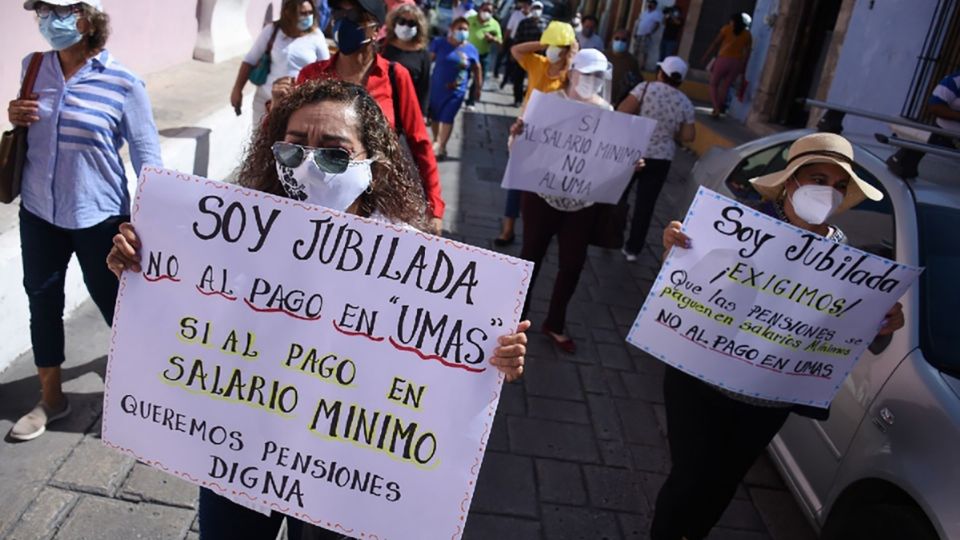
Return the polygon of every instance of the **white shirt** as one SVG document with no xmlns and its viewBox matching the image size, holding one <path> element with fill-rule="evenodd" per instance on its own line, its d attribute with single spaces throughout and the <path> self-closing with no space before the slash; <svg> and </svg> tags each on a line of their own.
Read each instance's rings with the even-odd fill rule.
<svg viewBox="0 0 960 540">
<path fill-rule="evenodd" d="M 640 109 L 637 114 L 657 121 L 644 157 L 652 159 L 672 160 L 676 150 L 675 136 L 682 124 L 694 124 L 694 108 L 688 97 L 676 88 L 664 83 L 657 81 L 640 83 L 630 92 L 640 103 Z"/>
<path fill-rule="evenodd" d="M 602 38 L 595 33 L 589 37 L 585 37 L 580 33 L 577 34 L 577 39 L 581 49 L 596 49 L 602 51 L 604 50 L 604 43 Z"/>
<path fill-rule="evenodd" d="M 326 40 L 322 33 L 318 30 L 297 38 L 292 38 L 286 35 L 282 30 L 278 30 L 271 52 L 271 67 L 270 72 L 265 83 L 258 88 L 258 93 L 264 93 L 269 97 L 273 82 L 282 77 L 289 76 L 295 77 L 304 66 L 317 61 L 329 59 L 330 55 Z M 256 66 L 265 52 L 275 24 L 270 24 L 263 29 L 242 61 L 251 65 Z"/>
<path fill-rule="evenodd" d="M 661 11 L 657 9 L 650 11 L 645 11 L 642 13 L 635 26 L 634 35 L 638 37 L 646 36 L 654 32 L 658 25 L 663 25 L 663 15 Z"/>
<path fill-rule="evenodd" d="M 511 14 L 506 26 L 507 34 L 508 37 L 512 38 L 515 32 L 521 21 L 528 17 L 530 15 L 522 13 L 522 10 L 514 10 Z"/>
</svg>

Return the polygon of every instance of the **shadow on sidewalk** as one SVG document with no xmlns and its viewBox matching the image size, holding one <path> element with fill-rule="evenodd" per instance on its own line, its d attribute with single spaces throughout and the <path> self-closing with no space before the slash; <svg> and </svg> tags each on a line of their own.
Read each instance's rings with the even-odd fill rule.
<svg viewBox="0 0 960 540">
<path fill-rule="evenodd" d="M 81 364 L 63 368 L 62 378 L 72 410 L 71 415 L 48 426 L 47 431 L 55 432 L 85 434 L 91 430 L 96 423 L 102 411 L 103 395 L 102 389 L 87 392 L 82 388 L 71 388 L 79 385 L 71 383 L 91 374 L 98 376 L 100 381 L 105 380 L 107 356 L 103 355 Z M 36 374 L 30 376 L 0 384 L 0 422 L 8 420 L 12 425 L 35 404 L 38 398 L 40 384 Z M 4 442 L 15 444 L 25 442 L 11 439 L 7 432 L 4 436 Z M 80 384 L 84 387 L 94 386 L 90 384 Z"/>
</svg>

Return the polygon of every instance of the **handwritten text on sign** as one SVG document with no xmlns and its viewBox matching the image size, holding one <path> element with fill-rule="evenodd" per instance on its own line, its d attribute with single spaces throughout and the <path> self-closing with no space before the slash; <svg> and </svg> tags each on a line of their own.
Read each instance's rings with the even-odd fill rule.
<svg viewBox="0 0 960 540">
<path fill-rule="evenodd" d="M 618 202 L 633 173 L 635 164 L 643 156 L 656 122 L 647 118 L 610 111 L 550 94 L 534 91 L 524 115 L 525 131 L 514 140 L 501 187 L 594 202 L 611 203 Z"/>
<path fill-rule="evenodd" d="M 827 408 L 848 372 L 876 335 L 884 316 L 923 271 L 893 262 L 826 239 L 747 208 L 701 187 L 685 219 L 684 232 L 692 239 L 692 248 L 671 250 L 628 337 L 629 342 L 681 370 L 738 393 L 761 398 Z"/>
<path fill-rule="evenodd" d="M 142 240 L 143 272 L 122 278 L 105 394 L 103 438 L 107 444 L 228 497 L 261 505 L 355 537 L 408 539 L 457 537 L 462 531 L 498 401 L 502 376 L 488 363 L 498 337 L 517 327 L 531 264 L 380 221 L 373 221 L 170 171 L 144 169 L 132 219 Z"/>
</svg>

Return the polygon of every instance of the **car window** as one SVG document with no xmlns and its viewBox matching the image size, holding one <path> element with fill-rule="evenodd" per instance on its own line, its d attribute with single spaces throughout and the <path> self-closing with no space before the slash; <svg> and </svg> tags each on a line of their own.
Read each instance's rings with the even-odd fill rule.
<svg viewBox="0 0 960 540">
<path fill-rule="evenodd" d="M 749 156 L 739 163 L 726 181 L 727 187 L 738 201 L 749 206 L 756 206 L 760 201 L 760 195 L 754 189 L 750 183 L 750 179 L 783 169 L 787 162 L 786 158 L 789 147 L 793 141 L 788 141 L 781 144 L 770 147 Z"/>
<path fill-rule="evenodd" d="M 921 337 L 921 347 L 924 357 L 936 367 L 955 376 L 960 376 L 960 334 L 957 329 L 955 306 L 960 294 L 960 281 L 956 278 L 960 270 L 960 250 L 955 232 L 960 230 L 960 210 L 939 206 L 918 204 L 920 260 L 925 269 L 920 278 L 921 304 L 921 315 L 919 332 Z"/>
<path fill-rule="evenodd" d="M 858 164 L 854 164 L 854 170 L 856 174 L 876 188 L 884 195 L 880 201 L 865 200 L 856 206 L 847 211 L 830 218 L 829 223 L 840 228 L 847 236 L 849 244 L 857 248 L 891 260 L 895 259 L 895 218 L 892 202 L 889 195 L 880 182 L 871 174 Z"/>
</svg>

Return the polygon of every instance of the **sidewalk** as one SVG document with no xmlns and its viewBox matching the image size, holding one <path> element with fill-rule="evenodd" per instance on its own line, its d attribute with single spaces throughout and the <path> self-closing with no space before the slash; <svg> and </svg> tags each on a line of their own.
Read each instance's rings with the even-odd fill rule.
<svg viewBox="0 0 960 540">
<path fill-rule="evenodd" d="M 225 178 L 235 168 L 250 132 L 252 88 L 249 84 L 243 115 L 237 118 L 229 104 L 229 93 L 234 81 L 239 59 L 214 64 L 192 61 L 146 76 L 145 80 L 160 138 L 162 156 L 165 167 L 217 178 Z M 5 323 L 0 329 L 0 371 L 7 367 L 13 359 L 30 347 L 27 300 L 21 286 L 22 278 L 18 217 L 19 207 L 19 202 L 0 206 L 0 277 L 0 305 L 4 306 Z M 74 257 L 67 272 L 65 317 L 69 317 L 88 297 L 79 268 Z M 126 144 L 121 152 L 126 167 L 131 193 L 135 190 L 135 177 Z"/>
<path fill-rule="evenodd" d="M 674 202 L 695 159 L 687 152 L 679 154 L 657 208 L 647 247 L 638 263 L 626 264 L 618 252 L 593 249 L 570 311 L 570 332 L 580 348 L 576 355 L 561 354 L 538 332 L 533 330 L 525 378 L 504 389 L 464 536 L 468 540 L 553 540 L 646 539 L 653 501 L 668 469 L 661 388 L 662 364 L 625 343 L 624 337 L 658 269 L 659 236 L 664 223 L 684 213 Z M 67 324 L 68 362 L 65 367 L 66 388 L 75 412 L 34 442 L 20 444 L 0 443 L 0 539 L 60 539 L 197 538 L 195 516 L 196 488 L 105 448 L 98 439 L 103 375 L 109 332 L 88 301 Z M 505 137 L 517 110 L 507 106 L 509 95 L 487 92 L 476 113 L 464 112 L 457 124 L 449 149 L 451 158 L 439 165 L 448 209 L 444 225 L 448 237 L 489 248 L 498 231 L 505 193 L 498 187 L 506 160 Z M 814 536 L 766 457 L 751 472 L 711 540 L 809 540 Z M 29 352 L 0 375 L 0 430 L 6 432 L 18 416 L 35 402 L 37 385 Z M 543 318 L 557 264 L 555 247 L 549 255 L 535 291 L 531 316 L 536 329 Z M 506 251 L 519 254 L 519 244 Z"/>
</svg>

